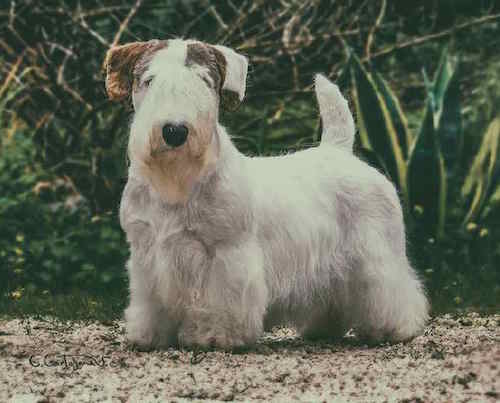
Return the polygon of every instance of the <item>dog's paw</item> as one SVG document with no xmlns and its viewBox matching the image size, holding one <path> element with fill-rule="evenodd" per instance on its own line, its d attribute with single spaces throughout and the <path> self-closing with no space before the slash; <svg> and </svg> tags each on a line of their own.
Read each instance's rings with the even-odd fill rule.
<svg viewBox="0 0 500 403">
<path fill-rule="evenodd" d="M 153 349 L 153 338 L 151 333 L 146 331 L 142 329 L 135 328 L 131 326 L 127 326 L 125 338 L 126 342 L 128 346 L 135 350 L 142 351 L 149 351 Z"/>
<path fill-rule="evenodd" d="M 144 329 L 137 329 L 129 328 L 126 333 L 125 340 L 128 347 L 136 351 L 149 351 L 157 349 L 163 349 L 177 345 L 177 340 L 169 332 L 151 331 L 147 331 Z"/>
<path fill-rule="evenodd" d="M 230 351 L 240 349 L 247 345 L 244 338 L 236 334 L 236 333 L 225 327 L 198 323 L 189 321 L 190 322 L 184 324 L 179 331 L 178 339 L 180 346 L 185 347 L 192 348 L 211 349 L 215 348 Z"/>
</svg>

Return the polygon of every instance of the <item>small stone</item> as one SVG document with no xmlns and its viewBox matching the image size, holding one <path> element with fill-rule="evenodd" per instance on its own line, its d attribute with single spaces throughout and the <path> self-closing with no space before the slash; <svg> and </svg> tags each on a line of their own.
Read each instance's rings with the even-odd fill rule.
<svg viewBox="0 0 500 403">
<path fill-rule="evenodd" d="M 473 323 L 471 319 L 467 318 L 461 318 L 459 321 L 460 324 L 464 326 L 472 326 Z"/>
<path fill-rule="evenodd" d="M 180 354 L 176 351 L 172 351 L 174 352 L 170 352 L 167 357 L 172 360 L 174 360 L 174 361 L 179 359 L 180 358 Z"/>
<path fill-rule="evenodd" d="M 234 393 L 230 391 L 226 392 L 223 392 L 222 397 L 221 395 L 221 400 L 224 401 L 233 401 L 234 399 Z"/>
</svg>

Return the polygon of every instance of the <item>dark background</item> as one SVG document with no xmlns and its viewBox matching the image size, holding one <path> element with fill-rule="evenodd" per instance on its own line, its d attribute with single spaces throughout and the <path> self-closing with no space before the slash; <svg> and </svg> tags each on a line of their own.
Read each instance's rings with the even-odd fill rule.
<svg viewBox="0 0 500 403">
<path fill-rule="evenodd" d="M 369 138 L 372 146 L 358 139 L 355 152 L 392 176 L 389 162 L 397 149 L 387 144 L 386 121 L 381 87 L 372 87 L 374 76 L 383 77 L 401 106 L 411 141 L 403 152 L 411 192 L 405 196 L 404 185 L 399 186 L 406 212 L 410 257 L 426 283 L 436 311 L 472 306 L 497 308 L 500 294 L 500 186 L 499 141 L 500 3 L 494 0 L 360 1 L 243 1 L 239 0 L 203 1 L 100 1 L 1 1 L 0 19 L 0 307 L 8 311 L 56 309 L 63 296 L 85 300 L 83 310 L 112 297 L 118 313 L 126 298 L 127 281 L 124 264 L 129 252 L 117 216 L 120 195 L 126 179 L 126 147 L 131 108 L 107 100 L 104 85 L 103 59 L 110 46 L 141 39 L 184 37 L 232 46 L 250 59 L 247 98 L 237 111 L 223 113 L 222 119 L 240 150 L 249 155 L 265 155 L 296 151 L 317 144 L 320 134 L 317 108 L 311 88 L 313 73 L 322 72 L 340 83 L 360 124 L 361 138 Z M 425 109 L 444 64 L 455 71 L 452 88 L 445 94 L 449 132 L 425 129 Z M 447 194 L 445 205 L 439 207 L 435 195 Z M 435 171 L 444 155 L 444 172 Z M 369 102 L 374 110 L 362 109 Z M 423 70 L 430 79 L 426 86 Z M 382 120 L 373 118 L 379 111 Z"/>
</svg>

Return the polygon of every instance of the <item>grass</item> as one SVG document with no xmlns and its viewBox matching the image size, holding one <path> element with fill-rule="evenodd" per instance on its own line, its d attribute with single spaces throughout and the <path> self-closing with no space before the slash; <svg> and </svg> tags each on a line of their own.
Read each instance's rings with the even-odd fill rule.
<svg viewBox="0 0 500 403">
<path fill-rule="evenodd" d="M 451 293 L 447 292 L 435 293 L 431 297 L 431 302 L 432 316 L 436 316 L 447 313 L 458 314 L 466 312 L 477 312 L 481 314 L 488 314 L 500 312 L 500 300 L 495 296 L 498 296 L 498 291 L 486 290 L 477 289 L 469 292 L 461 301 L 451 297 Z"/>
<path fill-rule="evenodd" d="M 9 319 L 31 317 L 37 318 L 52 317 L 62 320 L 109 322 L 123 318 L 123 312 L 129 298 L 125 290 L 108 294 L 92 294 L 78 290 L 69 293 L 56 295 L 44 294 L 25 294 L 18 298 L 13 298 L 4 296 L 0 297 L 0 317 Z M 496 313 L 500 311 L 500 301 L 491 290 L 475 290 L 474 294 L 465 295 L 462 302 L 452 298 L 450 293 L 446 292 L 439 293 L 435 292 L 431 293 L 432 316 L 436 316 L 446 313 L 460 314 L 469 311 L 478 312 L 482 314 Z"/>
<path fill-rule="evenodd" d="M 0 298 L 0 317 L 11 318 L 22 318 L 27 316 L 34 317 L 43 317 L 50 316 L 55 317 L 61 320 L 77 320 L 107 322 L 119 319 L 123 316 L 123 311 L 127 302 L 127 298 L 126 294 L 95 295 L 80 291 L 75 291 L 69 294 L 53 295 L 46 295 L 26 294 L 17 299 L 4 296 Z"/>
</svg>

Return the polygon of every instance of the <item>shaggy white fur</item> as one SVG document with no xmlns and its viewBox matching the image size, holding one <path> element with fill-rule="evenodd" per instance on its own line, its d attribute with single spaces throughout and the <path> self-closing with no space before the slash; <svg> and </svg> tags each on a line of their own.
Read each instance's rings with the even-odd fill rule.
<svg viewBox="0 0 500 403">
<path fill-rule="evenodd" d="M 232 50 L 195 41 L 169 40 L 160 46 L 146 42 L 112 49 L 108 53 L 108 92 L 131 87 L 135 111 L 129 142 L 130 169 L 120 208 L 120 221 L 130 244 L 131 255 L 127 266 L 130 278 L 130 304 L 125 313 L 128 340 L 142 347 L 160 347 L 174 344 L 212 346 L 228 349 L 253 343 L 265 329 L 284 322 L 295 325 L 306 337 L 342 337 L 351 326 L 362 336 L 374 340 L 407 340 L 421 331 L 428 317 L 428 305 L 422 285 L 407 260 L 403 217 L 396 189 L 383 175 L 354 156 L 352 150 L 355 128 L 347 103 L 336 86 L 320 75 L 316 76 L 316 93 L 323 123 L 323 141 L 319 147 L 284 156 L 249 158 L 238 152 L 226 131 L 218 122 L 219 103 L 226 91 L 235 91 L 240 101 L 244 96 L 247 66 L 246 59 Z M 186 142 L 177 148 L 167 147 L 162 140 L 161 127 L 167 123 L 184 124 L 190 130 Z M 131 83 L 119 82 L 131 78 L 119 68 L 131 68 L 130 63 L 143 66 Z"/>
</svg>

